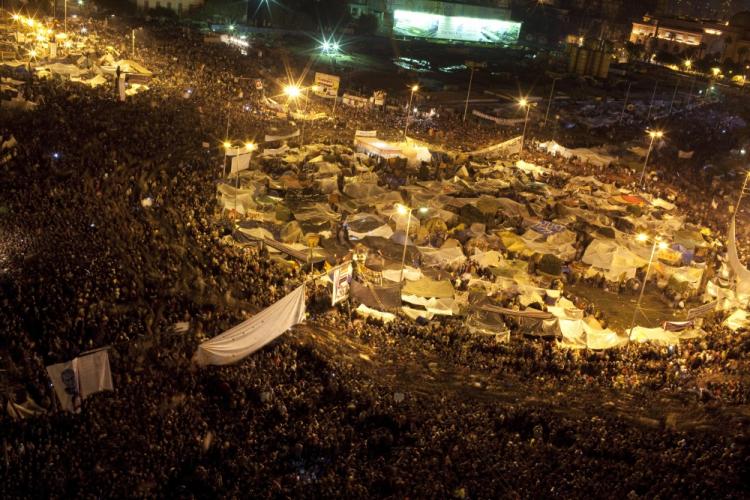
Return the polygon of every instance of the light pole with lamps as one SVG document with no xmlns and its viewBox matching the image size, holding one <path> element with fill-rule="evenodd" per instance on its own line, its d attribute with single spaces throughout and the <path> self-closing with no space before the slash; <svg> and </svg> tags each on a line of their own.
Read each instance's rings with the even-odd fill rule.
<svg viewBox="0 0 750 500">
<path fill-rule="evenodd" d="M 404 137 L 406 138 L 407 131 L 408 129 L 409 119 L 411 112 L 411 106 L 414 94 L 416 92 L 419 90 L 419 85 L 415 84 L 411 86 L 411 90 L 409 102 L 407 106 L 406 115 L 406 121 L 404 129 Z"/>
<path fill-rule="evenodd" d="M 527 98 L 521 98 L 518 102 L 519 106 L 526 109 L 523 131 L 522 136 L 521 148 L 521 152 L 523 152 L 525 144 L 525 140 L 529 115 L 530 110 L 532 105 Z"/>
<path fill-rule="evenodd" d="M 555 85 L 556 81 L 560 80 L 562 78 L 558 77 L 553 79 L 552 84 L 549 100 L 547 108 L 545 115 L 543 126 L 543 128 L 546 128 L 546 125 L 550 111 L 551 105 L 554 97 Z"/>
<path fill-rule="evenodd" d="M 486 62 L 480 63 L 473 61 L 466 61 L 464 65 L 471 69 L 469 83 L 465 103 L 465 107 L 463 117 L 463 122 L 467 121 L 466 120 L 469 102 L 471 89 L 473 80 L 474 71 L 478 68 L 483 68 L 487 67 Z"/>
<path fill-rule="evenodd" d="M 294 101 L 296 105 L 297 111 L 299 111 L 299 106 L 298 99 L 301 94 L 301 90 L 299 86 L 295 84 L 291 84 L 284 87 L 283 92 L 287 97 L 287 109 L 290 110 L 289 101 L 290 100 Z M 299 141 L 301 147 L 303 138 L 303 129 L 305 121 L 303 118 L 302 122 L 302 126 L 300 128 L 300 137 Z"/>
<path fill-rule="evenodd" d="M 631 81 L 630 81 L 627 88 L 624 102 L 620 117 L 619 123 L 621 124 L 622 121 L 624 117 L 624 113 L 625 113 L 628 101 L 630 90 L 633 82 Z"/>
<path fill-rule="evenodd" d="M 647 121 L 651 120 L 650 119 L 653 106 L 658 86 L 659 81 L 657 80 L 656 80 L 649 107 L 647 115 Z"/>
<path fill-rule="evenodd" d="M 630 342 L 635 324 L 637 313 L 640 309 L 640 306 L 644 292 L 647 283 L 650 270 L 657 247 L 660 251 L 668 248 L 667 242 L 662 241 L 660 237 L 655 237 L 653 243 L 645 275 L 631 321 L 631 325 L 628 334 L 628 343 Z M 642 242 L 648 241 L 648 235 L 642 233 L 637 236 L 637 241 Z"/>
<path fill-rule="evenodd" d="M 407 220 L 406 229 L 404 237 L 404 244 L 402 256 L 400 278 L 400 282 L 403 282 L 404 277 L 405 261 L 406 254 L 407 248 L 407 244 L 409 236 L 410 222 L 411 216 L 413 209 L 401 204 L 397 204 L 396 207 L 397 212 L 401 215 L 407 215 Z M 429 209 L 426 207 L 420 207 L 419 210 L 420 213 L 426 213 Z"/>
<path fill-rule="evenodd" d="M 662 138 L 664 134 L 662 131 L 648 131 L 648 134 L 651 138 L 648 151 L 644 161 L 644 166 L 640 177 L 639 184 L 642 191 L 643 188 L 643 183 L 648 162 L 654 144 L 655 138 Z"/>
</svg>

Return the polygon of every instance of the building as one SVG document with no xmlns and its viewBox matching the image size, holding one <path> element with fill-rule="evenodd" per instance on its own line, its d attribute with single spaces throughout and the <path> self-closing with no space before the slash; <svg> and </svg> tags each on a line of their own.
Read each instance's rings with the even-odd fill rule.
<svg viewBox="0 0 750 500">
<path fill-rule="evenodd" d="M 164 8 L 175 11 L 179 15 L 190 10 L 201 6 L 204 4 L 204 0 L 135 0 L 137 7 L 142 10 L 147 10 L 157 8 Z"/>
<path fill-rule="evenodd" d="M 732 16 L 730 20 L 724 22 L 666 17 L 644 16 L 643 20 L 632 23 L 630 42 L 644 46 L 647 53 L 653 54 L 659 51 L 666 51 L 687 58 L 700 59 L 707 56 L 714 56 L 722 62 L 731 62 L 745 65 L 750 59 L 750 12 L 741 12 Z"/>
<path fill-rule="evenodd" d="M 356 19 L 363 15 L 372 15 L 378 20 L 378 32 L 383 35 L 407 38 L 421 38 L 510 45 L 516 42 L 520 33 L 521 23 L 511 21 L 510 0 L 498 0 L 483 3 L 478 0 L 471 2 L 432 0 L 351 0 L 349 4 L 349 11 L 352 17 Z"/>
</svg>

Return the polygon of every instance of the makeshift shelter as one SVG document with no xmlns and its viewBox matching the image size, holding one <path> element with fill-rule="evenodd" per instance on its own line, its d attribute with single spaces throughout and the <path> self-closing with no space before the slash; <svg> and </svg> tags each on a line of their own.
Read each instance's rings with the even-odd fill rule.
<svg viewBox="0 0 750 500">
<path fill-rule="evenodd" d="M 591 266 L 595 272 L 600 272 L 610 281 L 618 281 L 622 279 L 629 279 L 635 277 L 636 269 L 647 265 L 648 261 L 640 257 L 622 245 L 612 240 L 594 239 L 587 248 L 582 258 L 582 262 Z"/>
<path fill-rule="evenodd" d="M 374 137 L 363 137 L 359 136 L 354 138 L 354 145 L 357 150 L 368 154 L 386 159 L 403 157 L 401 148 Z"/>
</svg>

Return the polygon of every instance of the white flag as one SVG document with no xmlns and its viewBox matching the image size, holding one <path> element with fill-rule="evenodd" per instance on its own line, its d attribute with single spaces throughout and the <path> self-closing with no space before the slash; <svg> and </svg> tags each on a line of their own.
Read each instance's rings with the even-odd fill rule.
<svg viewBox="0 0 750 500">
<path fill-rule="evenodd" d="M 48 366 L 47 371 L 63 411 L 79 412 L 82 401 L 91 394 L 104 390 L 113 390 L 112 382 L 107 350 L 102 349 L 66 362 Z"/>
<path fill-rule="evenodd" d="M 248 169 L 251 156 L 251 153 L 246 153 L 233 157 L 231 160 L 231 172 L 232 174 Z"/>
<path fill-rule="evenodd" d="M 113 390 L 113 387 L 107 349 L 102 349 L 95 352 L 77 358 L 78 362 L 78 374 L 79 384 L 82 400 L 97 392 L 105 390 Z"/>
<path fill-rule="evenodd" d="M 305 315 L 305 286 L 302 285 L 279 301 L 247 320 L 239 324 L 216 337 L 200 344 L 193 360 L 201 366 L 210 365 L 224 365 L 236 362 L 261 348 L 285 332 L 293 326 L 304 321 Z"/>
</svg>

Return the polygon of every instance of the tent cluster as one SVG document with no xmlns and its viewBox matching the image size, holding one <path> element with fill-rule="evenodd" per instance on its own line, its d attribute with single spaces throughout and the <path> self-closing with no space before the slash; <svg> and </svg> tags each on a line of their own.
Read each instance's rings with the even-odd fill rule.
<svg viewBox="0 0 750 500">
<path fill-rule="evenodd" d="M 651 247 L 634 239 L 638 232 L 674 236 L 669 246 L 655 253 L 650 271 L 662 287 L 676 287 L 686 298 L 697 294 L 705 266 L 704 258 L 707 242 L 697 227 L 688 226 L 669 201 L 638 194 L 588 177 L 575 177 L 524 161 L 469 160 L 441 180 L 418 180 L 418 168 L 365 154 L 347 146 L 318 144 L 286 149 L 275 155 L 259 154 L 256 160 L 262 168 L 252 168 L 233 174 L 216 188 L 220 206 L 232 216 L 243 218 L 233 236 L 237 244 L 257 244 L 262 241 L 277 260 L 289 259 L 299 266 L 329 266 L 352 258 L 356 263 L 356 278 L 350 291 L 358 313 L 390 322 L 399 313 L 417 321 L 429 321 L 440 316 L 464 316 L 470 330 L 504 336 L 508 319 L 529 324 L 528 333 L 557 336 L 565 347 L 609 348 L 628 341 L 624 333 L 605 328 L 561 294 L 563 273 L 598 278 L 615 283 L 637 279 L 650 260 Z M 662 328 L 637 330 L 636 340 L 675 341 L 681 334 L 667 335 Z"/>
</svg>

